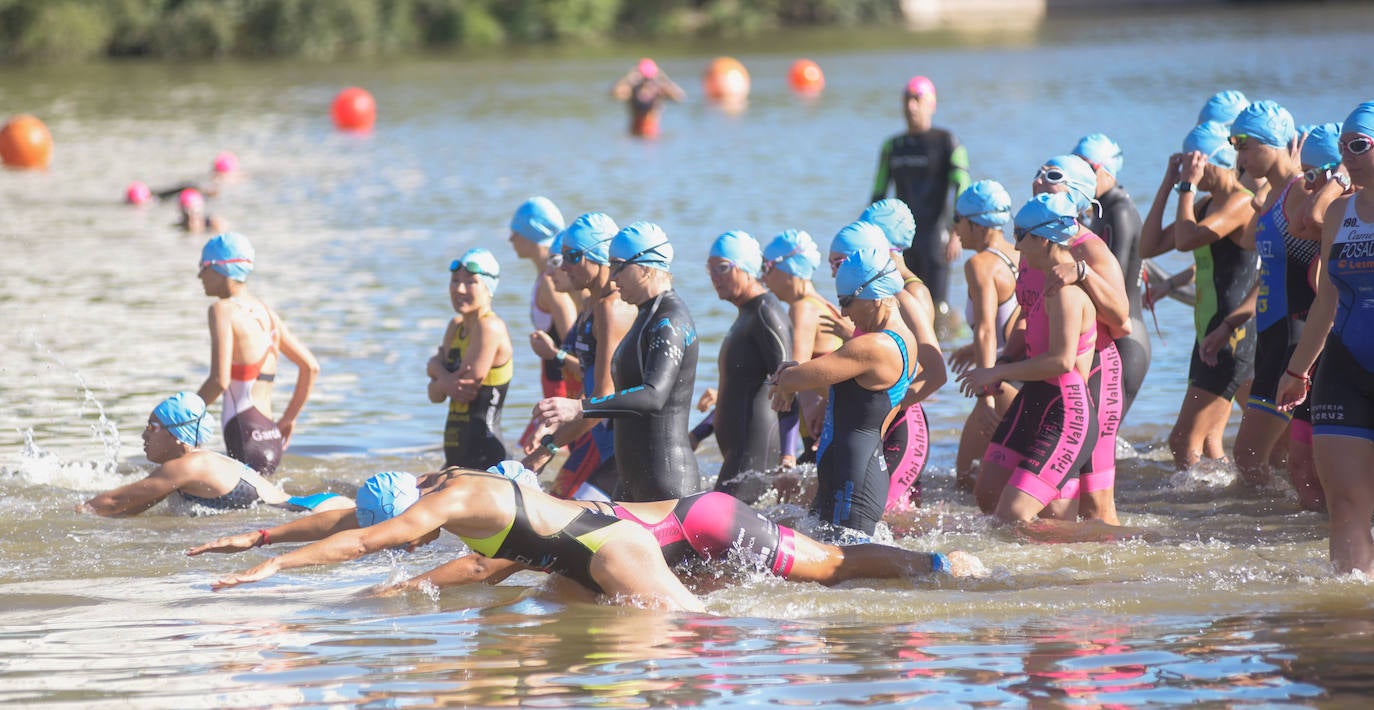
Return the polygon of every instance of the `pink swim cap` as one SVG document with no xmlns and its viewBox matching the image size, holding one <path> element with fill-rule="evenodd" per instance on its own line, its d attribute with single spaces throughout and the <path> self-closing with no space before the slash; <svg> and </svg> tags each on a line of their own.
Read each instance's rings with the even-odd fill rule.
<svg viewBox="0 0 1374 710">
<path fill-rule="evenodd" d="M 238 159 L 236 155 L 229 151 L 222 151 L 216 157 L 213 164 L 213 170 L 217 173 L 228 173 L 237 170 L 238 166 Z"/>
<path fill-rule="evenodd" d="M 644 78 L 649 79 L 655 78 L 659 71 L 658 65 L 651 58 L 642 58 L 637 65 L 637 70 Z"/>
<path fill-rule="evenodd" d="M 126 187 L 126 202 L 133 205 L 141 205 L 147 202 L 151 199 L 151 192 L 149 187 L 144 183 L 140 181 L 133 181 Z"/>
<path fill-rule="evenodd" d="M 919 96 L 928 94 L 933 97 L 937 94 L 934 86 L 930 79 L 922 75 L 918 75 L 911 78 L 906 85 L 906 94 L 914 96 Z"/>
<path fill-rule="evenodd" d="M 203 209 L 205 203 L 203 195 L 197 190 L 193 188 L 188 188 L 182 190 L 179 194 L 179 203 L 182 209 L 189 211 Z"/>
</svg>

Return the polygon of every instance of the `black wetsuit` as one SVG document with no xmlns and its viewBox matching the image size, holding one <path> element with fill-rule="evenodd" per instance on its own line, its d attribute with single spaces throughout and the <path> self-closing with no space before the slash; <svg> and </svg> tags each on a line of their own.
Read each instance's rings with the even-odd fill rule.
<svg viewBox="0 0 1374 710">
<path fill-rule="evenodd" d="M 1142 317 L 1143 297 L 1142 260 L 1139 249 L 1142 221 L 1139 210 L 1127 192 L 1118 184 L 1098 198 L 1101 205 L 1101 217 L 1092 216 L 1085 225 L 1105 242 L 1120 264 L 1129 304 L 1129 313 L 1132 330 L 1131 334 L 1115 340 L 1122 363 L 1122 384 L 1124 397 L 1122 419 L 1127 414 L 1143 382 L 1151 360 L 1152 350 L 1148 332 Z"/>
<path fill-rule="evenodd" d="M 886 197 L 889 183 L 893 186 L 896 197 L 906 203 L 915 218 L 916 232 L 912 245 L 903 252 L 906 265 L 928 286 L 935 304 L 948 303 L 949 264 L 944 257 L 946 236 L 950 230 L 947 208 L 952 188 L 962 184 L 955 176 L 968 169 L 966 152 L 952 133 L 941 128 L 932 128 L 921 134 L 901 133 L 884 142 L 870 201 L 875 202 Z"/>
<path fill-rule="evenodd" d="M 751 505 L 768 487 L 768 482 L 759 477 L 736 478 L 743 472 L 764 471 L 777 464 L 780 453 L 778 415 L 772 409 L 767 381 L 792 351 L 791 321 L 780 301 L 770 292 L 765 292 L 739 307 L 739 314 L 722 341 L 718 363 L 720 386 L 714 420 L 717 442 L 724 458 L 714 490 L 730 493 Z"/>
<path fill-rule="evenodd" d="M 615 499 L 633 502 L 655 501 L 683 497 L 699 491 L 702 485 L 697 463 L 689 443 L 688 416 L 692 403 L 699 342 L 686 302 L 671 288 L 639 305 L 636 320 L 620 343 L 613 359 L 612 376 L 620 389 L 612 395 L 588 399 L 583 408 L 584 416 L 615 418 L 614 435 L 615 458 L 621 475 Z"/>
</svg>

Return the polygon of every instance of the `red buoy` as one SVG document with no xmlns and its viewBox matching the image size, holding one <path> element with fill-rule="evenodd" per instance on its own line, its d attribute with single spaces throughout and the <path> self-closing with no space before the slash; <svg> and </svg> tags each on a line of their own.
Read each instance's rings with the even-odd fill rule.
<svg viewBox="0 0 1374 710">
<path fill-rule="evenodd" d="M 703 75 L 703 89 L 706 96 L 713 101 L 732 102 L 741 101 L 748 96 L 750 89 L 750 80 L 749 73 L 739 61 L 730 57 L 718 57 L 711 62 Z"/>
<path fill-rule="evenodd" d="M 798 59 L 792 65 L 789 72 L 789 83 L 793 90 L 801 94 L 808 95 L 818 94 L 823 90 L 825 82 L 824 75 L 820 68 L 815 62 L 808 59 Z"/>
<path fill-rule="evenodd" d="M 372 95 L 364 89 L 356 87 L 349 87 L 340 92 L 334 100 L 331 111 L 334 122 L 338 129 L 348 131 L 367 131 L 373 127 L 376 117 L 376 106 Z"/>
</svg>

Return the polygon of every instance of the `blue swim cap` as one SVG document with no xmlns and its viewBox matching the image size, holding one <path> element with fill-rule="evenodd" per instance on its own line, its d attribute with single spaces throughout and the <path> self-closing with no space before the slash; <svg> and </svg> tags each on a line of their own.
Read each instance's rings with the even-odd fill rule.
<svg viewBox="0 0 1374 710">
<path fill-rule="evenodd" d="M 1083 159 L 1074 154 L 1056 156 L 1051 158 L 1043 164 L 1061 169 L 1067 175 L 1064 183 L 1068 187 L 1069 193 L 1080 211 L 1087 210 L 1092 204 L 1096 197 L 1097 181 L 1096 175 L 1091 166 Z"/>
<path fill-rule="evenodd" d="M 1342 161 L 1339 145 L 1339 138 L 1342 131 L 1342 123 L 1326 123 L 1314 127 L 1309 131 L 1302 145 L 1300 161 L 1303 165 L 1320 168 L 1333 164 L 1338 164 Z"/>
<path fill-rule="evenodd" d="M 1229 142 L 1230 132 L 1226 125 L 1209 121 L 1198 125 L 1189 131 L 1182 144 L 1183 153 L 1198 152 L 1206 156 L 1209 163 L 1225 168 L 1234 169 L 1236 162 L 1236 152 Z"/>
<path fill-rule="evenodd" d="M 760 276 L 762 271 L 762 253 L 759 243 L 751 235 L 739 230 L 730 230 L 717 237 L 710 247 L 709 256 L 724 259 L 732 263 L 735 267 L 756 278 Z"/>
<path fill-rule="evenodd" d="M 820 255 L 818 247 L 811 236 L 803 230 L 789 229 L 777 235 L 762 252 L 764 260 L 785 273 L 803 279 L 810 279 L 820 263 Z"/>
<path fill-rule="evenodd" d="M 537 474 L 533 471 L 527 468 L 519 460 L 503 460 L 497 464 L 487 468 L 487 472 L 497 474 L 517 483 L 541 490 Z"/>
<path fill-rule="evenodd" d="M 609 262 L 609 244 L 620 229 L 606 213 L 590 212 L 577 217 L 562 233 L 562 249 L 565 253 L 582 253 L 587 260 L 593 263 L 604 265 Z"/>
<path fill-rule="evenodd" d="M 202 249 L 200 268 L 208 266 L 218 273 L 237 281 L 244 282 L 253 270 L 255 251 L 248 239 L 237 232 L 226 232 L 211 238 Z"/>
<path fill-rule="evenodd" d="M 850 253 L 839 266 L 835 278 L 837 296 L 842 299 L 848 297 L 864 300 L 876 300 L 894 296 L 903 289 L 903 279 L 888 249 L 861 248 Z"/>
<path fill-rule="evenodd" d="M 562 248 L 564 231 L 560 230 L 559 232 L 549 244 L 550 255 L 557 254 L 561 254 Z"/>
<path fill-rule="evenodd" d="M 1079 140 L 1072 153 L 1089 162 L 1090 166 L 1095 165 L 1100 167 L 1113 177 L 1117 176 L 1123 165 L 1123 153 L 1119 145 L 1105 134 L 1099 133 L 1094 133 L 1083 137 Z"/>
<path fill-rule="evenodd" d="M 859 220 L 874 223 L 883 230 L 892 249 L 907 249 L 913 244 L 916 228 L 916 222 L 907 204 L 900 199 L 888 198 L 873 203 L 860 215 Z"/>
<path fill-rule="evenodd" d="M 213 434 L 212 418 L 208 416 L 205 402 L 196 392 L 182 391 L 162 401 L 153 411 L 153 417 L 177 440 L 189 446 L 198 447 L 208 441 Z"/>
<path fill-rule="evenodd" d="M 1231 137 L 1247 136 L 1271 147 L 1286 148 L 1296 136 L 1295 122 L 1292 116 L 1285 108 L 1270 100 L 1260 100 L 1250 104 L 1239 114 L 1231 125 L 1230 132 Z"/>
<path fill-rule="evenodd" d="M 561 213 L 553 202 L 541 196 L 536 196 L 527 200 L 518 207 L 510 221 L 510 230 L 533 242 L 547 246 L 564 227 L 565 223 Z"/>
<path fill-rule="evenodd" d="M 477 277 L 485 286 L 493 297 L 499 284 L 500 270 L 499 264 L 496 258 L 488 249 L 477 247 L 468 250 L 458 259 L 451 262 L 449 268 L 451 272 L 461 268 Z"/>
<path fill-rule="evenodd" d="M 1228 127 L 1242 111 L 1248 106 L 1249 102 L 1243 93 L 1237 90 L 1225 90 L 1215 94 L 1204 104 L 1197 118 L 1199 124 L 1211 121 L 1219 123 Z"/>
<path fill-rule="evenodd" d="M 870 222 L 859 220 L 850 223 L 841 229 L 832 240 L 829 251 L 833 253 L 839 253 L 847 255 L 861 249 L 870 249 L 891 250 L 891 245 L 883 229 Z"/>
<path fill-rule="evenodd" d="M 1011 198 L 1003 186 L 999 182 L 984 179 L 973 183 L 958 196 L 955 206 L 955 215 L 960 218 L 967 219 L 982 226 L 993 228 L 1002 226 L 1011 220 Z"/>
<path fill-rule="evenodd" d="M 1018 240 L 1022 232 L 1041 237 L 1060 245 L 1067 245 L 1080 231 L 1077 219 L 1078 207 L 1066 193 L 1039 193 L 1029 199 L 1016 214 L 1014 222 Z"/>
<path fill-rule="evenodd" d="M 384 522 L 401 514 L 417 501 L 420 496 L 416 477 L 409 473 L 390 471 L 376 474 L 367 479 L 357 490 L 355 516 L 360 527 L 365 527 Z"/>
<path fill-rule="evenodd" d="M 655 223 L 644 221 L 637 221 L 620 230 L 610 243 L 609 258 L 669 272 L 674 253 L 673 248 L 663 230 Z"/>
<path fill-rule="evenodd" d="M 1345 120 L 1342 125 L 1343 132 L 1350 133 L 1357 133 L 1374 138 L 1374 101 L 1367 101 L 1362 103 L 1353 110 Z"/>
</svg>

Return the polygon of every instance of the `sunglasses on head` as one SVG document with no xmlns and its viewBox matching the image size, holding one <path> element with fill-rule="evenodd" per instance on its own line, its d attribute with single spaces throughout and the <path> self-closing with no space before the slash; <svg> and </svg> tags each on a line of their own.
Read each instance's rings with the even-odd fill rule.
<svg viewBox="0 0 1374 710">
<path fill-rule="evenodd" d="M 1308 169 L 1303 173 L 1304 178 L 1307 183 L 1315 183 L 1319 178 L 1330 177 L 1331 172 L 1340 165 L 1339 161 L 1335 161 L 1321 166 Z"/>
<path fill-rule="evenodd" d="M 1054 167 L 1042 167 L 1037 171 L 1035 179 L 1044 181 L 1051 184 L 1058 184 L 1067 181 L 1067 174 L 1061 169 Z"/>
<path fill-rule="evenodd" d="M 1352 156 L 1361 155 L 1369 151 L 1374 145 L 1374 138 L 1362 135 L 1358 136 L 1342 143 L 1340 147 L 1342 151 Z"/>
<path fill-rule="evenodd" d="M 857 299 L 859 294 L 868 286 L 880 278 L 897 271 L 896 264 L 890 261 L 879 272 L 862 283 L 849 294 L 837 297 L 839 307 L 844 308 L 849 306 Z"/>
<path fill-rule="evenodd" d="M 452 273 L 458 271 L 460 268 L 475 276 L 483 276 L 495 279 L 500 275 L 484 271 L 481 265 L 474 261 L 470 261 L 464 262 L 459 259 L 455 259 L 450 264 L 449 269 Z"/>
</svg>

